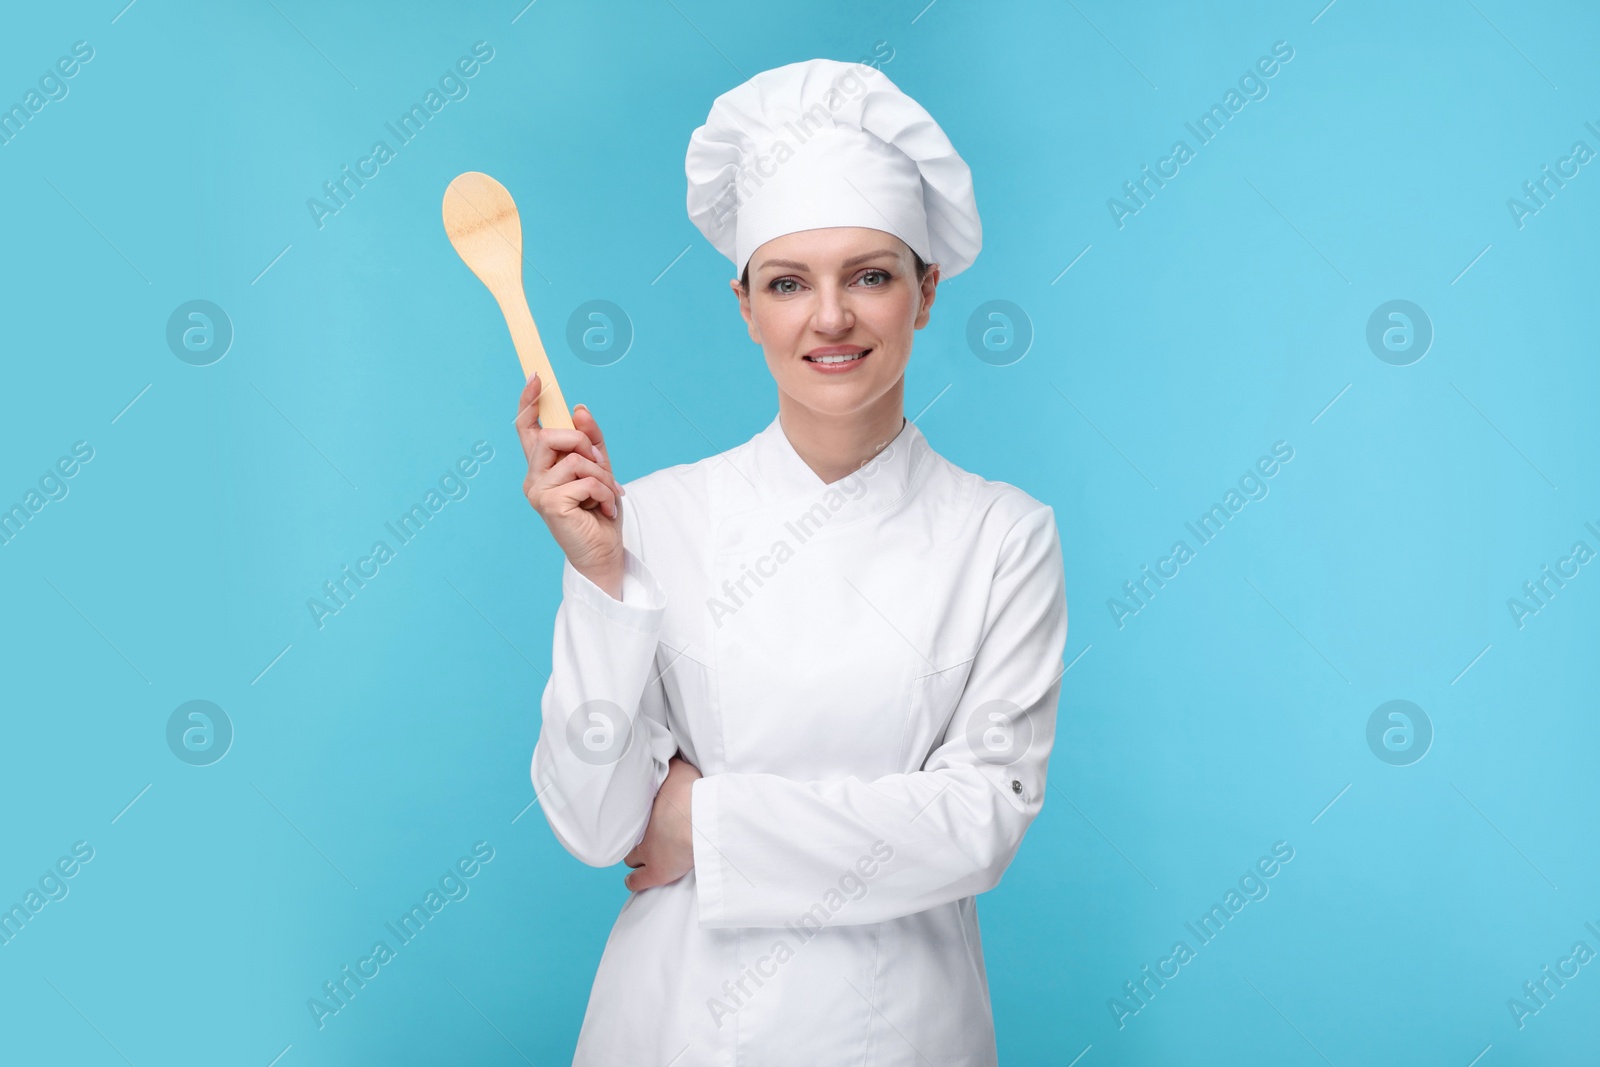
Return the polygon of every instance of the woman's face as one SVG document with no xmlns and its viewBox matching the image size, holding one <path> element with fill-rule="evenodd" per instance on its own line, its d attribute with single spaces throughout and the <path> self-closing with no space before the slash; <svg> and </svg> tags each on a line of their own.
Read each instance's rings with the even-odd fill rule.
<svg viewBox="0 0 1600 1067">
<path fill-rule="evenodd" d="M 914 331 L 925 327 L 936 292 L 938 266 L 930 265 L 920 286 L 915 274 L 913 252 L 901 239 L 883 231 L 855 226 L 798 231 L 758 246 L 749 263 L 750 292 L 745 295 L 736 280 L 732 283 L 752 340 L 760 344 L 780 392 L 822 415 L 846 415 L 866 409 L 897 387 L 910 357 Z M 830 365 L 824 358 L 866 352 L 865 357 Z"/>
</svg>

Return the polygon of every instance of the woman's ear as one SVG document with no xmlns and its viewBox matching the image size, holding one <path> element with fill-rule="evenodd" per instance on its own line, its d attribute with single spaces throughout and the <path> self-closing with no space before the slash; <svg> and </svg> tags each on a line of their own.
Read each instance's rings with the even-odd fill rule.
<svg viewBox="0 0 1600 1067">
<path fill-rule="evenodd" d="M 930 311 L 936 297 L 939 268 L 938 263 L 931 263 L 928 267 L 919 285 L 921 304 L 914 322 L 914 329 L 921 329 L 929 322 Z"/>
</svg>

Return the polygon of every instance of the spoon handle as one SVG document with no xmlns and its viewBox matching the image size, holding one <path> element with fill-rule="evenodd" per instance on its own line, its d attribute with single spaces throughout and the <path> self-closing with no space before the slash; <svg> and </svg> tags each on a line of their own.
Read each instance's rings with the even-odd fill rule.
<svg viewBox="0 0 1600 1067">
<path fill-rule="evenodd" d="M 538 416 L 540 427 L 574 429 L 572 418 L 525 298 L 519 286 L 499 302 L 527 381 L 537 372 L 541 382 Z"/>
</svg>

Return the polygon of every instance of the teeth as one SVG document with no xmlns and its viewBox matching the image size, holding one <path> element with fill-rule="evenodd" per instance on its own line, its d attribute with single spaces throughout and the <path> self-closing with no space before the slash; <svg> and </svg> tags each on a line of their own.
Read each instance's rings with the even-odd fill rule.
<svg viewBox="0 0 1600 1067">
<path fill-rule="evenodd" d="M 811 361 L 822 363 L 840 363 L 850 361 L 861 358 L 867 353 L 864 351 L 851 355 L 831 355 L 808 357 Z"/>
</svg>

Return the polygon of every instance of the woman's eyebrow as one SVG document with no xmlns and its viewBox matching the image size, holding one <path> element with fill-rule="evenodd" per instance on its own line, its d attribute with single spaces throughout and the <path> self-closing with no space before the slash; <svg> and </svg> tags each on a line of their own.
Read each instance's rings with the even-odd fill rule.
<svg viewBox="0 0 1600 1067">
<path fill-rule="evenodd" d="M 879 257 L 887 256 L 893 258 L 896 254 L 893 250 L 881 249 L 853 257 L 847 260 L 842 264 L 842 268 L 848 268 Z M 782 267 L 804 271 L 811 270 L 808 266 L 797 261 L 782 259 L 770 259 L 763 262 L 757 270 L 763 270 L 770 267 Z"/>
</svg>

